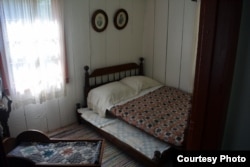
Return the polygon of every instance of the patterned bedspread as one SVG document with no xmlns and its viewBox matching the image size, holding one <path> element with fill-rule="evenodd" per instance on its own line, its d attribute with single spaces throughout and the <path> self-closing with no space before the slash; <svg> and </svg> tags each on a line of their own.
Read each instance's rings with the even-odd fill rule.
<svg viewBox="0 0 250 167">
<path fill-rule="evenodd" d="M 29 159 L 36 163 L 43 164 L 98 164 L 99 159 L 102 141 L 92 141 L 94 142 L 86 141 L 78 141 L 76 142 L 65 142 L 51 143 L 29 142 L 23 142 L 21 143 L 6 156 L 11 156 L 24 157 Z"/>
<path fill-rule="evenodd" d="M 156 90 L 138 98 L 130 101 L 124 104 L 115 106 L 111 108 L 110 112 L 128 123 L 133 125 L 154 136 L 170 144 L 177 146 L 182 146 L 184 139 L 184 133 L 187 126 L 187 122 L 190 110 L 191 110 L 191 94 L 182 91 L 172 87 L 164 86 Z"/>
</svg>

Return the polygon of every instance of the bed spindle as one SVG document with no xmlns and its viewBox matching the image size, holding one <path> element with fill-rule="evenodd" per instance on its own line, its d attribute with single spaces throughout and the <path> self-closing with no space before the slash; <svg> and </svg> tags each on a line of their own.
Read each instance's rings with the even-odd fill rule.
<svg viewBox="0 0 250 167">
<path fill-rule="evenodd" d="M 87 107 L 87 96 L 89 91 L 93 88 L 100 85 L 104 84 L 102 76 L 105 75 L 113 75 L 113 80 L 109 78 L 111 76 L 108 76 L 108 82 L 104 82 L 107 83 L 114 81 L 121 80 L 124 75 L 125 77 L 129 75 L 131 76 L 134 75 L 144 75 L 143 65 L 144 61 L 144 58 L 142 57 L 139 58 L 140 62 L 139 65 L 135 63 L 130 63 L 113 66 L 101 68 L 94 70 L 90 75 L 89 72 L 89 66 L 86 66 L 84 67 L 85 73 L 84 98 L 83 107 Z M 97 77 L 101 77 L 101 81 L 102 83 L 97 85 Z M 94 79 L 94 83 L 92 85 L 92 81 L 90 84 L 90 78 Z M 123 75 L 124 71 L 126 73 Z"/>
<path fill-rule="evenodd" d="M 88 69 L 89 71 L 89 66 L 84 66 L 85 74 L 85 78 L 84 93 L 84 100 L 83 104 L 84 102 L 83 106 L 86 107 L 87 107 L 87 95 L 90 89 L 89 78 L 89 74 Z"/>
<path fill-rule="evenodd" d="M 144 75 L 144 71 L 143 67 L 144 69 L 143 65 L 144 59 L 143 57 L 140 57 L 139 61 L 140 60 L 139 74 L 140 75 Z"/>
</svg>

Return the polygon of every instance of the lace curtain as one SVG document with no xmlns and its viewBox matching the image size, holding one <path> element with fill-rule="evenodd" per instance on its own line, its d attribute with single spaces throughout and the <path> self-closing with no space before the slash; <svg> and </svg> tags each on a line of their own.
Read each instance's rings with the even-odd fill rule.
<svg viewBox="0 0 250 167">
<path fill-rule="evenodd" d="M 63 96 L 65 93 L 65 56 L 64 45 L 62 7 L 62 1 L 58 0 L 0 0 L 0 15 L 2 31 L 3 45 L 1 52 L 4 67 L 8 74 L 8 81 L 9 91 L 14 103 L 22 105 L 33 103 L 40 103 Z"/>
</svg>

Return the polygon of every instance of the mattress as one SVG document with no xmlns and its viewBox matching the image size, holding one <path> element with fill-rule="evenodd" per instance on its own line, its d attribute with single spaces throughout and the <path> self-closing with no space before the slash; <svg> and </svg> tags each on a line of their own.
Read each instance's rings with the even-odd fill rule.
<svg viewBox="0 0 250 167">
<path fill-rule="evenodd" d="M 136 150 L 142 153 L 142 154 L 150 159 L 152 159 L 155 151 L 158 151 L 162 153 L 170 148 L 170 145 L 136 128 L 116 118 L 109 118 L 105 117 L 105 118 L 101 117 L 97 114 L 90 110 L 86 108 L 81 108 L 83 109 L 78 109 L 78 112 L 81 113 L 82 118 L 86 121 L 90 123 L 94 126 L 110 134 L 118 139 L 123 142 L 129 145 Z"/>
</svg>

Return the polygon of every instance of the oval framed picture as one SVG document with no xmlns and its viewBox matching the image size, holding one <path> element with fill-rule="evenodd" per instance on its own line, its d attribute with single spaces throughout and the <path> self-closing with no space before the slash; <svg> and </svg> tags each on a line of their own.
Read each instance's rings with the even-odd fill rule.
<svg viewBox="0 0 250 167">
<path fill-rule="evenodd" d="M 92 26 L 95 31 L 100 32 L 104 31 L 106 28 L 108 24 L 108 19 L 107 15 L 103 10 L 99 9 L 100 10 L 97 10 L 93 13 L 91 21 L 92 21 Z"/>
<path fill-rule="evenodd" d="M 126 27 L 129 17 L 128 19 L 128 14 L 125 9 L 120 9 L 116 11 L 114 18 L 114 24 L 116 28 L 120 30 Z"/>
</svg>

